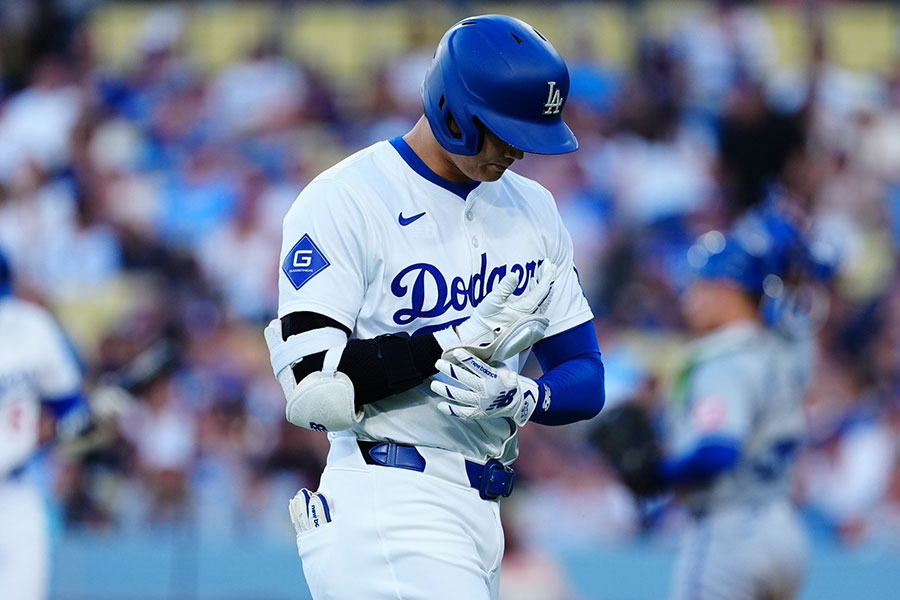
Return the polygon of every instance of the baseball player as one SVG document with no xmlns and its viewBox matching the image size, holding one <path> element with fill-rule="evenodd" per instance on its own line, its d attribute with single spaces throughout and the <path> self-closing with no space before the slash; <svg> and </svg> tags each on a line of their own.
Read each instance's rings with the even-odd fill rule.
<svg viewBox="0 0 900 600">
<path fill-rule="evenodd" d="M 49 313 L 37 305 L 17 299 L 12 294 L 11 272 L 7 260 L 0 253 L 0 597 L 21 600 L 38 600 L 45 597 L 48 574 L 48 553 L 47 524 L 40 492 L 22 474 L 39 441 L 39 424 L 42 403 L 56 415 L 58 434 L 64 438 L 76 436 L 87 423 L 87 409 L 81 393 L 81 376 L 78 364 L 61 330 Z"/>
<path fill-rule="evenodd" d="M 694 516 L 678 560 L 671 597 L 677 600 L 787 600 L 795 597 L 805 576 L 807 557 L 807 539 L 789 497 L 791 467 L 806 430 L 802 402 L 813 362 L 813 337 L 799 326 L 796 318 L 768 327 L 760 312 L 761 298 L 781 292 L 789 249 L 779 241 L 778 223 L 773 231 L 760 219 L 756 226 L 740 227 L 728 238 L 717 232 L 706 233 L 688 256 L 699 267 L 698 276 L 684 295 L 683 307 L 686 320 L 699 337 L 690 350 L 689 359 L 679 375 L 669 410 L 661 477 Z"/>
<path fill-rule="evenodd" d="M 442 37 L 422 86 L 424 115 L 408 134 L 367 147 L 319 175 L 302 191 L 285 218 L 281 261 L 279 317 L 265 329 L 273 366 L 287 398 L 286 418 L 297 426 L 330 433 L 331 449 L 318 491 L 301 490 L 289 504 L 306 579 L 314 599 L 497 599 L 503 543 L 498 500 L 514 491 L 518 428 L 531 421 L 554 426 L 593 417 L 603 407 L 603 368 L 589 308 L 575 272 L 572 243 L 547 189 L 508 170 L 525 152 L 556 154 L 577 150 L 577 140 L 561 118 L 570 83 L 565 61 L 541 33 L 517 18 L 487 14 L 458 22 Z M 535 380 L 518 375 L 531 346 L 545 373 Z"/>
</svg>

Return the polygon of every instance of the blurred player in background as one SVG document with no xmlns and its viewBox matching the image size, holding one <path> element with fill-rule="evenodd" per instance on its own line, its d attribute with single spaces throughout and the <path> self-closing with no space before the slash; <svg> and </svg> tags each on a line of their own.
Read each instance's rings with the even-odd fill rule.
<svg viewBox="0 0 900 600">
<path fill-rule="evenodd" d="M 786 277 L 813 264 L 796 227 L 782 215 L 769 208 L 750 211 L 727 236 L 715 230 L 702 235 L 687 257 L 697 272 L 682 298 L 686 321 L 696 336 L 665 408 L 659 443 L 636 406 L 617 407 L 597 431 L 597 441 L 637 495 L 649 496 L 669 489 L 689 512 L 691 520 L 677 563 L 671 596 L 672 600 L 788 600 L 795 597 L 805 577 L 808 553 L 806 536 L 789 495 L 792 466 L 807 432 L 802 402 L 813 366 L 814 342 L 811 327 L 815 311 L 804 311 L 787 299 Z M 611 442 L 617 436 L 630 438 Z"/>
<path fill-rule="evenodd" d="M 305 575 L 314 599 L 497 599 L 504 544 L 497 501 L 511 493 L 517 476 L 510 466 L 518 454 L 518 429 L 531 421 L 555 426 L 595 416 L 603 404 L 603 370 L 591 313 L 574 269 L 572 242 L 547 189 L 507 169 L 526 152 L 558 154 L 577 150 L 577 141 L 561 118 L 569 87 L 568 69 L 559 54 L 539 31 L 515 18 L 489 15 L 465 19 L 450 29 L 441 40 L 422 87 L 425 114 L 408 134 L 366 148 L 321 174 L 303 190 L 284 220 L 279 316 L 266 330 L 274 370 L 287 396 L 287 419 L 299 427 L 330 432 L 331 450 L 318 493 L 302 489 L 290 504 Z M 535 381 L 518 374 L 531 344 L 545 374 Z"/>
<path fill-rule="evenodd" d="M 689 326 L 700 337 L 691 348 L 686 365 L 679 374 L 669 409 L 662 477 L 695 519 L 688 531 L 676 566 L 672 599 L 788 600 L 796 596 L 805 576 L 808 551 L 806 537 L 790 497 L 791 467 L 806 433 L 802 402 L 813 364 L 813 334 L 793 326 L 766 327 L 760 308 L 766 293 L 778 294 L 785 271 L 782 265 L 784 247 L 773 236 L 764 242 L 771 246 L 760 253 L 753 245 L 771 232 L 740 231 L 726 238 L 716 232 L 706 234 L 692 251 L 692 259 L 700 263 L 698 275 L 685 294 L 683 308 Z"/>
<path fill-rule="evenodd" d="M 72 439 L 82 432 L 89 421 L 87 407 L 81 392 L 81 372 L 73 351 L 56 321 L 47 311 L 37 305 L 15 298 L 12 294 L 12 280 L 9 264 L 0 253 L 0 597 L 19 600 L 38 600 L 46 597 L 49 559 L 47 522 L 43 499 L 38 488 L 24 478 L 25 467 L 42 441 L 40 433 L 43 405 L 54 415 L 57 436 L 63 440 Z"/>
</svg>

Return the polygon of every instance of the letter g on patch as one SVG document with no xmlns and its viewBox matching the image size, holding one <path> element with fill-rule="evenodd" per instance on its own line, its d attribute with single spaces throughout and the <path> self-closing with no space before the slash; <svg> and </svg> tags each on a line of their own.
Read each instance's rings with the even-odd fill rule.
<svg viewBox="0 0 900 600">
<path fill-rule="evenodd" d="M 286 255 L 282 264 L 282 270 L 295 288 L 300 289 L 307 281 L 330 265 L 330 263 L 308 234 L 305 234 Z"/>
</svg>

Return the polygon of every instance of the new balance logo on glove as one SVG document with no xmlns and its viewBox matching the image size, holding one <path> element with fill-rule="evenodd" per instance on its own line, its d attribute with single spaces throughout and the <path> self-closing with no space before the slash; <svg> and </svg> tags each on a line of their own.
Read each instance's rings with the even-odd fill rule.
<svg viewBox="0 0 900 600">
<path fill-rule="evenodd" d="M 313 492 L 305 488 L 301 488 L 289 503 L 289 510 L 291 518 L 298 536 L 324 526 L 332 521 L 328 499 L 321 492 Z"/>
<path fill-rule="evenodd" d="M 517 389 L 513 388 L 499 394 L 494 400 L 488 407 L 487 410 L 491 410 L 507 406 L 514 400 L 516 390 Z"/>
<path fill-rule="evenodd" d="M 480 361 L 471 358 L 461 362 L 476 370 L 481 372 L 485 376 L 495 379 L 497 378 L 497 374 L 492 370 L 485 367 Z"/>
</svg>

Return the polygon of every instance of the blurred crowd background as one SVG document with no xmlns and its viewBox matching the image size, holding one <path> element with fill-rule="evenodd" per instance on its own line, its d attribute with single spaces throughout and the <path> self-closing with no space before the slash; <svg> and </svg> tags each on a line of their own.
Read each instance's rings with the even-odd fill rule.
<svg viewBox="0 0 900 600">
<path fill-rule="evenodd" d="M 829 289 L 830 317 L 818 335 L 820 355 L 808 399 L 810 438 L 797 467 L 795 492 L 816 544 L 900 547 L 900 165 L 900 9 L 888 4 L 806 2 L 594 3 L 359 2 L 347 4 L 268 2 L 131 3 L 94 0 L 25 0 L 0 3 L 0 248 L 12 259 L 17 294 L 50 307 L 60 319 L 82 358 L 89 393 L 162 339 L 179 352 L 167 369 L 135 390 L 138 401 L 122 418 L 114 445 L 75 461 L 46 448 L 38 464 L 64 530 L 106 534 L 185 528 L 222 539 L 254 536 L 293 539 L 285 504 L 299 486 L 315 487 L 329 446 L 324 435 L 293 427 L 284 420 L 282 393 L 271 373 L 261 329 L 275 313 L 282 216 L 306 182 L 333 163 L 368 144 L 406 132 L 421 113 L 420 84 L 441 32 L 468 13 L 501 12 L 521 17 L 541 29 L 567 59 L 573 81 L 565 116 L 582 145 L 576 154 L 527 158 L 515 169 L 550 188 L 573 237 L 582 282 L 596 315 L 610 404 L 632 397 L 665 399 L 667 381 L 687 339 L 677 300 L 689 273 L 685 253 L 700 232 L 727 224 L 747 208 L 772 198 L 789 198 L 804 209 L 814 230 L 841 250 L 839 273 Z M 666 547 L 676 540 L 685 518 L 667 503 L 637 504 L 590 447 L 591 423 L 559 428 L 530 426 L 521 431 L 520 488 L 504 509 L 508 530 L 507 585 L 546 585 L 565 598 L 564 567 L 545 559 L 554 550 L 621 544 L 640 538 Z"/>
</svg>

